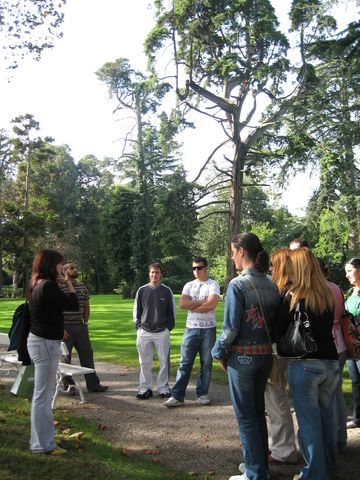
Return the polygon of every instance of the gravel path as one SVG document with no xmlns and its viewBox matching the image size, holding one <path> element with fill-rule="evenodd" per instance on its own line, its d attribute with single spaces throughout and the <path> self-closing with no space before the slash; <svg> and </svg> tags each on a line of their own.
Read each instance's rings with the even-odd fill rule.
<svg viewBox="0 0 360 480">
<path fill-rule="evenodd" d="M 120 446 L 127 455 L 138 455 L 182 471 L 197 473 L 206 478 L 210 476 L 215 480 L 228 480 L 229 476 L 239 473 L 237 469 L 241 458 L 241 452 L 237 425 L 229 397 L 228 386 L 212 384 L 210 390 L 211 406 L 199 406 L 195 401 L 194 383 L 189 384 L 185 406 L 172 409 L 163 406 L 164 401 L 154 391 L 154 398 L 142 402 L 135 398 L 138 384 L 138 373 L 136 369 L 97 362 L 96 367 L 102 384 L 110 386 L 106 393 L 86 393 L 87 404 L 80 404 L 78 398 L 60 395 L 57 406 L 95 421 L 102 426 L 105 435 L 112 443 Z M 345 452 L 338 456 L 337 474 L 331 480 L 360 480 L 360 428 L 349 431 L 348 447 Z M 299 470 L 299 466 L 271 466 L 271 480 L 290 480 Z"/>
</svg>

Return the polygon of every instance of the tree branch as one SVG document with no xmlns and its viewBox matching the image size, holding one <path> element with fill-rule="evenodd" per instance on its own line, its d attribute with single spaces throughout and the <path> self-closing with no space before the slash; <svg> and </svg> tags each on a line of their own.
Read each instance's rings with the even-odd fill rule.
<svg viewBox="0 0 360 480">
<path fill-rule="evenodd" d="M 215 165 L 214 166 L 215 170 L 231 178 L 230 179 L 234 178 L 233 177 L 232 174 L 227 171 L 225 171 L 221 169 Z"/>
<path fill-rule="evenodd" d="M 197 93 L 203 97 L 216 104 L 223 110 L 229 113 L 234 113 L 236 107 L 233 103 L 222 97 L 220 97 L 205 89 L 191 80 L 187 82 L 190 88 Z"/>
<path fill-rule="evenodd" d="M 204 220 L 212 215 L 219 214 L 225 214 L 229 215 L 230 214 L 230 210 L 217 210 L 219 211 L 214 211 L 210 212 L 207 214 L 201 217 L 199 217 L 199 221 L 200 221 Z"/>
<path fill-rule="evenodd" d="M 195 179 L 191 182 L 189 183 L 196 183 L 197 181 L 200 177 L 202 173 L 210 161 L 217 151 L 225 145 L 228 141 L 229 140 L 225 140 L 225 141 L 218 145 L 213 151 L 208 158 L 204 164 L 201 168 L 198 174 Z"/>
</svg>

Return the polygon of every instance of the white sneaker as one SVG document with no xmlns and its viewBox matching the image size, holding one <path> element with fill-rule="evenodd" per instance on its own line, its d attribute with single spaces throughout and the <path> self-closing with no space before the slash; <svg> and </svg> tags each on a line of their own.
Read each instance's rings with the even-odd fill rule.
<svg viewBox="0 0 360 480">
<path fill-rule="evenodd" d="M 241 475 L 235 475 L 230 477 L 229 480 L 248 480 L 248 478 L 245 473 Z"/>
<path fill-rule="evenodd" d="M 210 399 L 208 395 L 203 395 L 197 398 L 197 402 L 202 405 L 209 405 L 211 403 Z"/>
<path fill-rule="evenodd" d="M 246 476 L 245 469 L 245 463 L 240 463 L 238 469 L 239 467 L 239 471 L 244 475 L 238 475 L 234 477 L 239 477 L 234 480 L 239 480 L 239 479 L 243 480 L 247 480 L 249 478 Z M 270 474 L 268 474 L 268 478 L 270 479 Z M 294 478 L 293 480 L 298 480 Z M 233 478 L 232 476 L 231 478 Z"/>
<path fill-rule="evenodd" d="M 170 408 L 175 407 L 183 406 L 184 404 L 184 402 L 182 401 L 180 401 L 172 397 L 170 397 L 163 405 Z"/>
</svg>

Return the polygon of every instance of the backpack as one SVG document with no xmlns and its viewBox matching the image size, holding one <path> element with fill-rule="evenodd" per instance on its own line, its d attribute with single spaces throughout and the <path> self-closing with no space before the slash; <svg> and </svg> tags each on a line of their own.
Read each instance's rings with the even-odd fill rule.
<svg viewBox="0 0 360 480">
<path fill-rule="evenodd" d="M 30 329 L 30 312 L 28 303 L 20 304 L 16 309 L 14 313 L 11 327 L 8 333 L 8 335 L 10 342 L 8 349 L 8 351 L 13 350 L 17 350 L 18 354 L 18 359 L 23 362 L 23 365 L 30 365 L 31 363 L 27 348 L 27 339 Z"/>
<path fill-rule="evenodd" d="M 350 312 L 345 311 L 340 320 L 341 328 L 344 338 L 347 349 L 347 358 L 356 360 L 360 359 L 360 316 L 353 316 Z"/>
</svg>

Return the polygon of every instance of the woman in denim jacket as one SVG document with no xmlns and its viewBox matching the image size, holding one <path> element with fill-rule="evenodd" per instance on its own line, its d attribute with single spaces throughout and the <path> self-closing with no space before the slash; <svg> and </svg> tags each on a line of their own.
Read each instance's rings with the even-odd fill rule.
<svg viewBox="0 0 360 480">
<path fill-rule="evenodd" d="M 268 436 L 265 415 L 264 394 L 268 376 L 272 365 L 272 349 L 268 336 L 265 321 L 270 328 L 281 300 L 277 287 L 266 274 L 269 266 L 269 258 L 257 236 L 252 233 L 246 232 L 235 236 L 231 242 L 232 259 L 240 275 L 230 282 L 227 290 L 222 331 L 212 351 L 213 357 L 220 360 L 222 366 L 228 375 L 231 400 L 238 421 L 244 461 L 239 467 L 242 475 L 231 476 L 229 480 L 268 480 Z"/>
</svg>

